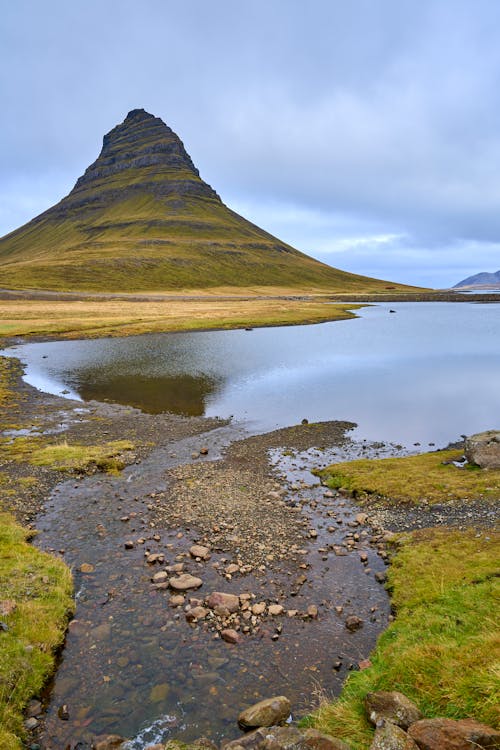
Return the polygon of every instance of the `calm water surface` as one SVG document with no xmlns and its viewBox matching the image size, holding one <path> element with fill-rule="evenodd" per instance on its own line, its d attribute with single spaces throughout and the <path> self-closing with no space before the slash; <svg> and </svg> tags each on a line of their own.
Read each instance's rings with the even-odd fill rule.
<svg viewBox="0 0 500 750">
<path fill-rule="evenodd" d="M 150 412 L 169 411 L 182 414 L 230 417 L 249 422 L 254 429 L 267 430 L 299 422 L 303 417 L 312 420 L 346 419 L 358 422 L 357 437 L 408 444 L 434 442 L 440 446 L 465 434 L 497 426 L 500 415 L 500 304 L 463 303 L 387 303 L 362 309 L 358 319 L 317 325 L 234 331 L 144 335 L 136 337 L 29 344 L 8 350 L 27 364 L 26 381 L 43 390 L 88 399 L 106 400 L 133 405 Z"/>
</svg>

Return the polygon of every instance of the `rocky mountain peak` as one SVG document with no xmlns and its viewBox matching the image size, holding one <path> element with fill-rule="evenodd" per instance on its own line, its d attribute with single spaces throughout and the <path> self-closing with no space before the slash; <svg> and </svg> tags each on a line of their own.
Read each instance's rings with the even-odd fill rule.
<svg viewBox="0 0 500 750">
<path fill-rule="evenodd" d="M 141 173 L 147 174 L 148 181 L 168 174 L 171 178 L 177 171 L 184 176 L 188 174 L 199 177 L 199 174 L 179 137 L 160 119 L 142 109 L 134 109 L 129 112 L 124 121 L 115 127 L 104 136 L 102 149 L 96 161 L 87 168 L 83 176 L 79 178 L 72 192 L 79 193 L 82 189 L 87 190 L 91 187 L 101 186 L 107 178 L 114 177 L 125 171 L 123 176 L 127 181 L 141 179 Z"/>
</svg>

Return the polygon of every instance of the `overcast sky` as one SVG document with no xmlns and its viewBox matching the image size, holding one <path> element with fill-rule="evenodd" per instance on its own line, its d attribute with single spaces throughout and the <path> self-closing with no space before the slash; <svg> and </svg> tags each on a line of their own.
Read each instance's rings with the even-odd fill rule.
<svg viewBox="0 0 500 750">
<path fill-rule="evenodd" d="M 301 250 L 342 269 L 408 283 L 447 288 L 472 273 L 500 269 L 500 0 L 149 0 L 17 0 L 3 5 L 0 17 L 0 236 L 15 228 L 61 199 L 100 151 L 103 136 L 133 109 L 142 107 L 161 118 L 180 136 L 202 175 L 229 206 Z"/>
</svg>

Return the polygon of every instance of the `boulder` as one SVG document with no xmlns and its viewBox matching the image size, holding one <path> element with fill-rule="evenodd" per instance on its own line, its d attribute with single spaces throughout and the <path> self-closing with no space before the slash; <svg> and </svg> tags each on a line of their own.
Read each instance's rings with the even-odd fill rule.
<svg viewBox="0 0 500 750">
<path fill-rule="evenodd" d="M 370 746 L 370 750 L 418 750 L 418 747 L 412 738 L 402 729 L 388 720 L 375 730 L 374 738 Z"/>
<path fill-rule="evenodd" d="M 414 740 L 420 750 L 473 750 L 500 750 L 500 732 L 488 726 L 471 719 L 455 720 L 445 718 L 422 719 L 409 727 L 408 733 Z"/>
<path fill-rule="evenodd" d="M 253 705 L 241 712 L 238 718 L 238 722 L 242 728 L 247 729 L 277 725 L 286 720 L 290 716 L 291 708 L 290 701 L 284 696 L 276 696 L 271 698 L 265 699 Z"/>
<path fill-rule="evenodd" d="M 218 607 L 222 607 L 230 613 L 234 613 L 238 611 L 240 606 L 240 601 L 239 596 L 232 594 L 220 592 L 213 592 L 206 598 L 206 603 L 209 608 L 214 610 Z"/>
<path fill-rule="evenodd" d="M 423 718 L 422 714 L 414 703 L 401 693 L 396 691 L 380 691 L 376 692 L 371 692 L 366 695 L 364 701 L 367 717 L 372 724 L 376 726 L 382 720 L 387 720 L 406 730 L 412 724 Z"/>
<path fill-rule="evenodd" d="M 469 463 L 474 463 L 484 469 L 500 469 L 500 431 L 491 430 L 470 436 L 465 440 L 465 455 Z"/>
</svg>

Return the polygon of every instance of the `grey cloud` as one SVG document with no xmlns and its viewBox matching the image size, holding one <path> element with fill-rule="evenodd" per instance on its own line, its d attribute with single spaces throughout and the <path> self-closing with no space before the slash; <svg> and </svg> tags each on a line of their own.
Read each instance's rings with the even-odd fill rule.
<svg viewBox="0 0 500 750">
<path fill-rule="evenodd" d="M 451 284 L 461 268 L 443 248 L 452 248 L 463 259 L 469 247 L 470 271 L 487 270 L 500 238 L 500 106 L 499 102 L 500 50 L 497 40 L 500 8 L 496 0 L 358 0 L 348 2 L 283 0 L 243 2 L 224 0 L 209 4 L 201 0 L 159 0 L 68 3 L 61 0 L 20 0 L 3 8 L 0 44 L 0 78 L 4 115 L 0 127 L 0 233 L 8 231 L 61 198 L 100 150 L 102 135 L 123 119 L 129 109 L 142 106 L 161 117 L 182 137 L 202 175 L 230 205 L 251 205 L 252 218 L 264 217 L 266 229 L 283 228 L 282 238 L 343 268 L 350 262 L 361 274 L 380 267 L 380 275 L 403 274 L 410 284 L 423 275 L 442 279 L 448 263 Z M 324 250 L 327 245 L 366 233 L 366 237 L 396 235 L 394 250 L 375 244 L 370 253 L 359 244 L 344 252 Z"/>
</svg>

